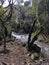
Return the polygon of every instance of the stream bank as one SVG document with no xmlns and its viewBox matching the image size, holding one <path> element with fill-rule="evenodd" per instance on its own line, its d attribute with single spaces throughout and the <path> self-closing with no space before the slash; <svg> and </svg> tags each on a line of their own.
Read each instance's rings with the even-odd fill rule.
<svg viewBox="0 0 49 65">
<path fill-rule="evenodd" d="M 48 45 L 43 42 L 39 42 L 41 41 L 37 40 L 33 43 L 35 44 L 39 47 L 41 48 L 41 54 L 49 59 L 49 45 Z M 27 44 L 28 38 L 28 34 L 21 35 L 16 33 L 12 32 L 12 36 L 16 38 L 16 39 L 21 41 L 23 46 L 24 43 L 25 44 Z"/>
</svg>

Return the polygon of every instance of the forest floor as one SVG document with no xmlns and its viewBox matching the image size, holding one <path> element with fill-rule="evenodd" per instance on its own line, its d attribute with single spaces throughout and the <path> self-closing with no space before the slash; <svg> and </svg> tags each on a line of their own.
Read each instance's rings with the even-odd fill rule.
<svg viewBox="0 0 49 65">
<path fill-rule="evenodd" d="M 11 51 L 10 52 L 5 54 L 1 53 L 0 54 L 0 65 L 49 65 L 49 60 L 48 59 L 43 57 L 44 56 L 40 56 L 39 59 L 33 60 L 32 60 L 30 55 L 29 54 L 29 53 L 26 48 L 27 47 L 24 47 L 22 46 L 20 41 L 17 40 L 13 41 L 7 42 L 7 49 Z M 0 52 L 3 50 L 3 46 L 4 45 L 0 46 Z"/>
</svg>

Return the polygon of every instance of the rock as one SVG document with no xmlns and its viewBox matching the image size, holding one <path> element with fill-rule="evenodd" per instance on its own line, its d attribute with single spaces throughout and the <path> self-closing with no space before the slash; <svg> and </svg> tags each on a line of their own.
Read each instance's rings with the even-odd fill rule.
<svg viewBox="0 0 49 65">
<path fill-rule="evenodd" d="M 31 58 L 33 61 L 34 59 L 34 55 L 32 53 Z"/>
<path fill-rule="evenodd" d="M 1 61 L 0 64 L 1 65 L 2 65 Z"/>
<path fill-rule="evenodd" d="M 11 65 L 14 65 L 14 63 L 11 63 Z"/>
<path fill-rule="evenodd" d="M 41 62 L 42 64 L 43 59 L 41 58 L 40 57 L 39 62 Z"/>
<path fill-rule="evenodd" d="M 15 37 L 16 39 L 21 41 L 23 43 L 27 43 L 28 39 L 28 34 L 21 35 L 14 32 L 12 32 L 11 36 Z"/>
<path fill-rule="evenodd" d="M 41 55 L 48 59 L 49 59 L 49 45 L 45 45 L 45 46 L 41 48 Z"/>
<path fill-rule="evenodd" d="M 8 65 L 10 64 L 6 62 L 2 62 L 2 65 Z"/>
<path fill-rule="evenodd" d="M 25 43 L 21 45 L 24 47 L 27 45 Z"/>
<path fill-rule="evenodd" d="M 40 64 L 42 63 L 38 62 L 34 65 L 42 65 Z"/>
<path fill-rule="evenodd" d="M 39 58 L 39 54 L 37 53 L 33 53 L 31 56 L 31 58 L 32 60 L 37 59 Z"/>
<path fill-rule="evenodd" d="M 27 53 L 26 56 L 27 57 L 31 56 L 31 54 L 29 53 Z"/>
<path fill-rule="evenodd" d="M 21 42 L 23 43 L 27 43 L 28 39 L 28 35 L 21 35 Z"/>
<path fill-rule="evenodd" d="M 35 44 L 33 44 L 30 48 L 30 50 L 38 53 L 39 54 L 41 50 L 41 48 Z"/>
<path fill-rule="evenodd" d="M 35 44 L 39 47 L 41 48 L 41 55 L 47 58 L 48 60 L 49 58 L 49 45 L 46 44 L 42 42 L 39 42 L 38 40 L 33 43 Z"/>
<path fill-rule="evenodd" d="M 42 65 L 41 61 L 40 63 L 39 61 L 40 60 L 35 60 L 35 65 Z"/>
</svg>

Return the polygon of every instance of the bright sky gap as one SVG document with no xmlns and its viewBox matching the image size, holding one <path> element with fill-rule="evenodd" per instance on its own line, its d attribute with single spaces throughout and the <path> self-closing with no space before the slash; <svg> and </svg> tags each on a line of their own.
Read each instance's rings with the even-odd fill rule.
<svg viewBox="0 0 49 65">
<path fill-rule="evenodd" d="M 7 7 L 9 3 L 8 3 L 8 0 L 7 0 L 4 2 L 3 7 Z M 21 5 L 24 5 L 24 2 L 29 1 L 29 0 L 24 0 L 24 2 L 23 3 L 21 3 Z M 16 5 L 17 4 L 17 1 L 14 3 Z M 13 0 L 13 3 L 15 0 Z M 30 1 L 32 1 L 30 0 Z"/>
</svg>

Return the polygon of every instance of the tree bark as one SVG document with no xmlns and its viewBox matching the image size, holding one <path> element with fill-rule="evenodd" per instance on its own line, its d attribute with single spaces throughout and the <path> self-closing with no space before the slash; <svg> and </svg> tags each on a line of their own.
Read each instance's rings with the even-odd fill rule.
<svg viewBox="0 0 49 65">
<path fill-rule="evenodd" d="M 33 25 L 30 31 L 28 39 L 28 49 L 30 47 L 31 35 L 35 26 L 35 24 L 37 19 L 36 17 L 33 23 Z"/>
<path fill-rule="evenodd" d="M 40 34 L 42 30 L 40 30 L 34 37 L 30 43 L 28 45 L 28 51 L 32 51 L 30 50 L 34 47 L 32 47 L 35 40 L 37 40 L 38 35 Z"/>
<path fill-rule="evenodd" d="M 4 37 L 4 51 L 6 51 L 6 37 Z"/>
</svg>

